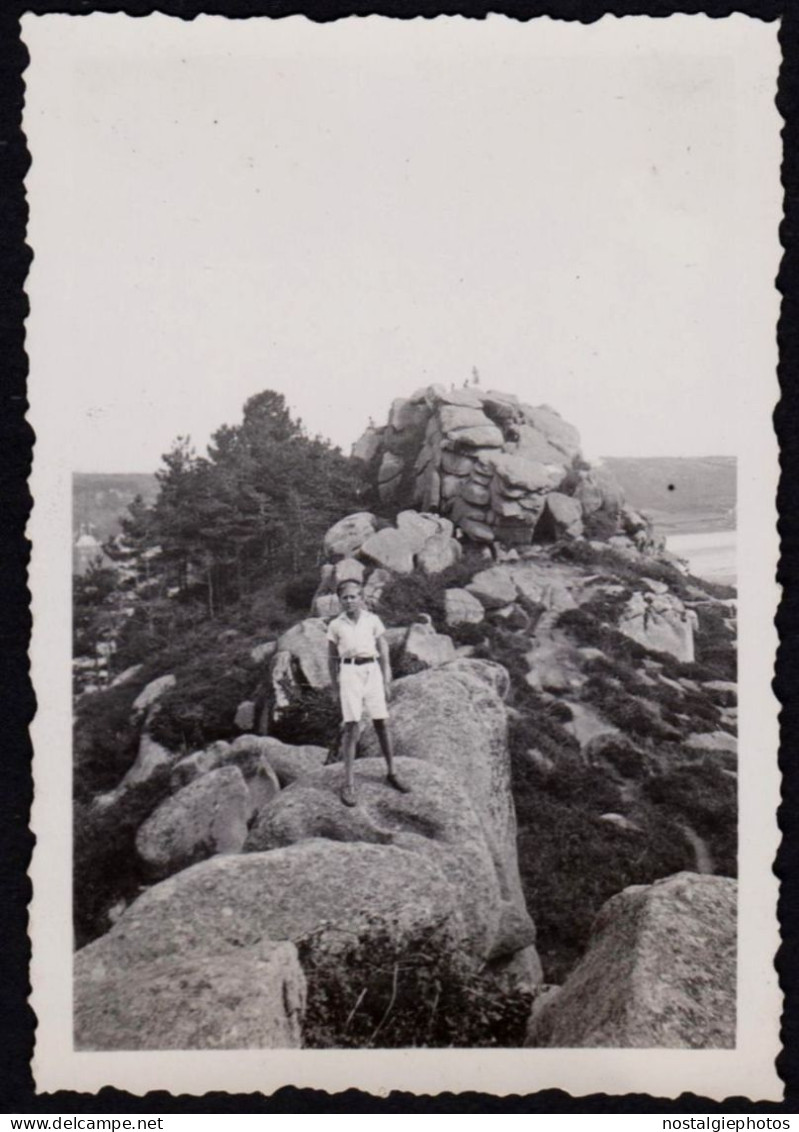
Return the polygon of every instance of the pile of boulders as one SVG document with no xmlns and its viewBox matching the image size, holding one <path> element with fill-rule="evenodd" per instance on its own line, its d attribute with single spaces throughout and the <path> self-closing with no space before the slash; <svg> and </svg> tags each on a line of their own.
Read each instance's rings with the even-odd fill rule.
<svg viewBox="0 0 799 1132">
<path fill-rule="evenodd" d="M 415 392 L 411 397 L 394 401 L 385 427 L 371 426 L 353 447 L 353 456 L 363 461 L 383 503 L 403 507 L 413 507 L 447 516 L 463 534 L 478 542 L 525 546 L 537 538 L 580 537 L 586 517 L 604 511 L 610 531 L 638 545 L 644 536 L 635 541 L 639 531 L 648 531 L 647 521 L 631 511 L 624 515 L 624 500 L 618 484 L 599 468 L 591 468 L 581 457 L 578 431 L 550 407 L 526 405 L 513 395 L 472 386 L 455 390 L 432 384 Z"/>
</svg>

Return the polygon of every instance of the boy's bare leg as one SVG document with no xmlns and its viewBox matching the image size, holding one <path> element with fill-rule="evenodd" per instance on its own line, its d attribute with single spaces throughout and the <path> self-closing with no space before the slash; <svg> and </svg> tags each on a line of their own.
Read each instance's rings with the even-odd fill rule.
<svg viewBox="0 0 799 1132">
<path fill-rule="evenodd" d="M 410 788 L 397 777 L 394 767 L 394 754 L 391 736 L 385 719 L 373 720 L 378 740 L 387 765 L 388 781 L 394 788 L 404 793 L 410 792 Z"/>
<path fill-rule="evenodd" d="M 359 726 L 358 722 L 346 722 L 344 726 L 342 743 L 344 768 L 344 782 L 341 792 L 341 798 L 345 805 L 352 806 L 356 804 L 354 773 L 354 762 Z"/>
</svg>

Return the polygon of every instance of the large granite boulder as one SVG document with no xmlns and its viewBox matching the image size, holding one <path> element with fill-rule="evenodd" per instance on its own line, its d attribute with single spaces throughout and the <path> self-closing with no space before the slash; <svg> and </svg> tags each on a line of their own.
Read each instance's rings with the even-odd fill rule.
<svg viewBox="0 0 799 1132">
<path fill-rule="evenodd" d="M 326 533 L 323 540 L 323 547 L 326 558 L 333 562 L 339 559 L 353 556 L 360 548 L 363 543 L 376 529 L 376 519 L 373 514 L 366 512 L 357 512 L 338 521 Z"/>
<path fill-rule="evenodd" d="M 269 851 L 232 856 L 216 856 L 179 873 L 145 891 L 106 934 L 76 953 L 76 975 L 85 978 L 87 1009 L 97 1010 L 103 994 L 101 972 L 116 971 L 122 979 L 127 972 L 177 955 L 212 958 L 220 963 L 258 954 L 265 940 L 301 942 L 311 955 L 313 966 L 335 979 L 350 952 L 371 938 L 387 940 L 397 951 L 433 928 L 444 935 L 454 949 L 461 945 L 464 929 L 456 892 L 438 866 L 418 853 L 394 846 L 316 839 Z"/>
<path fill-rule="evenodd" d="M 396 528 L 400 532 L 415 555 L 432 538 L 439 535 L 451 536 L 453 527 L 450 521 L 437 515 L 422 513 L 412 510 L 400 511 L 396 518 Z"/>
<path fill-rule="evenodd" d="M 286 653 L 291 657 L 293 670 L 297 673 L 300 681 L 313 688 L 319 689 L 330 686 L 330 678 L 328 664 L 327 627 L 324 621 L 318 618 L 307 618 L 290 628 L 278 639 L 277 653 Z"/>
<path fill-rule="evenodd" d="M 260 851 L 300 843 L 319 836 L 338 842 L 391 845 L 416 853 L 439 868 L 455 891 L 464 923 L 465 941 L 474 954 L 484 958 L 510 954 L 534 942 L 534 927 L 526 915 L 516 923 L 518 930 L 508 939 L 501 931 L 510 922 L 496 872 L 480 821 L 465 789 L 447 771 L 419 760 L 401 759 L 397 769 L 412 791 L 404 795 L 388 786 L 383 759 L 368 758 L 357 762 L 358 808 L 343 807 L 338 794 L 343 776 L 341 766 L 330 766 L 288 788 L 258 820 L 249 833 L 246 849 Z"/>
<path fill-rule="evenodd" d="M 220 956 L 179 952 L 125 968 L 83 952 L 77 955 L 74 988 L 74 1039 L 77 1050 L 157 1050 L 299 1048 L 302 1043 L 301 1024 L 305 1006 L 306 984 L 293 943 L 264 941 L 248 951 Z"/>
<path fill-rule="evenodd" d="M 495 867 L 501 898 L 515 907 L 523 917 L 527 914 L 520 881 L 516 847 L 516 818 L 511 788 L 510 758 L 507 743 L 507 719 L 502 694 L 507 691 L 507 673 L 493 662 L 459 659 L 452 663 L 395 681 L 391 707 L 391 725 L 396 755 L 430 762 L 446 771 L 465 789 L 477 814 Z M 535 982 L 540 976 L 540 966 L 533 950 L 528 948 L 528 977 Z M 363 738 L 364 754 L 374 756 L 380 755 L 374 735 L 368 731 Z"/>
<path fill-rule="evenodd" d="M 632 886 L 615 895 L 603 906 L 595 922 L 588 950 L 562 988 L 531 1018 L 526 1045 L 538 1047 L 687 1048 L 733 1048 L 735 1044 L 736 1009 L 736 882 L 730 878 L 681 872 L 647 886 Z"/>
<path fill-rule="evenodd" d="M 410 574 L 413 570 L 414 542 L 408 540 L 403 532 L 391 527 L 387 527 L 375 533 L 365 540 L 357 553 L 368 562 L 377 567 L 401 574 Z"/>
<path fill-rule="evenodd" d="M 229 766 L 209 771 L 162 802 L 140 827 L 136 836 L 136 850 L 151 876 L 163 878 L 218 853 L 239 853 L 243 848 L 247 833 L 247 824 L 252 812 L 252 800 L 243 776 L 237 767 Z"/>
<path fill-rule="evenodd" d="M 554 491 L 547 494 L 543 517 L 538 522 L 543 525 L 546 535 L 554 539 L 563 538 L 577 538 L 583 534 L 583 514 L 580 502 L 576 498 Z"/>
</svg>

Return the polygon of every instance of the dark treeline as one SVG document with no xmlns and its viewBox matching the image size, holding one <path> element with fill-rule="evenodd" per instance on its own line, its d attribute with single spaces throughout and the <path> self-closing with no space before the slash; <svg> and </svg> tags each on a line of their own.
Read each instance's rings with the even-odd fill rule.
<svg viewBox="0 0 799 1132">
<path fill-rule="evenodd" d="M 188 439 L 179 436 L 157 473 L 159 492 L 152 506 L 137 496 L 122 522 L 122 534 L 108 541 L 103 549 L 114 566 L 93 568 L 75 582 L 76 655 L 89 655 L 101 639 L 114 637 L 115 668 L 145 658 L 147 650 L 160 645 L 173 631 L 198 618 L 214 618 L 244 602 L 258 589 L 279 579 L 296 578 L 317 565 L 323 532 L 343 514 L 363 506 L 363 483 L 357 464 L 323 438 L 308 436 L 300 420 L 293 418 L 281 394 L 266 390 L 245 402 L 242 423 L 215 431 L 205 457 L 196 455 Z"/>
</svg>

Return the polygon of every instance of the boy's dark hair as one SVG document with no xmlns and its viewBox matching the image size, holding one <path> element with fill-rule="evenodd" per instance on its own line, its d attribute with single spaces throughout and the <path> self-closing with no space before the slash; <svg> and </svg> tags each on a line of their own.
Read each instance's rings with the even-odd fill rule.
<svg viewBox="0 0 799 1132">
<path fill-rule="evenodd" d="M 346 586 L 353 585 L 357 586 L 359 590 L 363 591 L 363 584 L 353 577 L 349 579 L 345 579 L 339 582 L 336 587 L 336 595 L 341 596 L 342 591 Z"/>
</svg>

